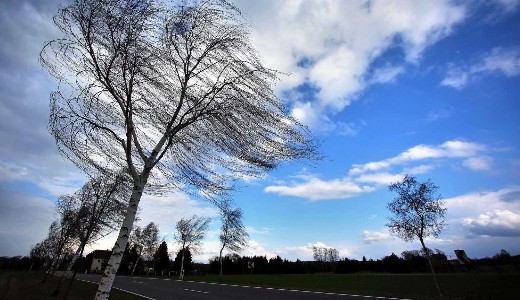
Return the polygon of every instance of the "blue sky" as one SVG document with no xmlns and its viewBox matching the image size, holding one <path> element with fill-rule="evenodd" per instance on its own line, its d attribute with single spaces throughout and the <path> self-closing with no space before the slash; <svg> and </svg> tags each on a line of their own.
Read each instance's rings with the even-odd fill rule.
<svg viewBox="0 0 520 300">
<path fill-rule="evenodd" d="M 289 107 L 291 114 L 307 125 L 321 143 L 322 161 L 311 163 L 291 162 L 257 180 L 245 179 L 239 182 L 234 198 L 245 214 L 245 223 L 251 237 L 250 247 L 241 253 L 245 255 L 256 254 L 306 260 L 312 259 L 312 245 L 337 248 L 341 256 L 360 259 L 363 255 L 374 258 L 419 248 L 419 243 L 406 243 L 392 236 L 385 228 L 388 215 L 386 204 L 395 196 L 387 190 L 388 183 L 399 180 L 407 172 L 423 180 L 432 179 L 445 199 L 449 226 L 437 239 L 427 239 L 427 245 L 453 255 L 453 249 L 465 249 L 470 257 L 492 256 L 503 248 L 513 254 L 520 254 L 520 7 L 517 0 L 472 1 L 240 1 L 236 2 L 251 24 L 251 38 L 266 65 L 291 75 L 281 76 L 275 92 Z M 0 255 L 28 254 L 30 247 L 45 237 L 48 227 L 54 218 L 54 203 L 59 195 L 75 192 L 86 179 L 74 166 L 61 157 L 47 129 L 49 93 L 58 86 L 36 61 L 44 42 L 59 36 L 51 21 L 60 1 L 25 1 L 0 2 L 0 103 Z M 174 225 L 180 218 L 195 214 L 212 217 L 213 221 L 198 260 L 204 261 L 218 253 L 218 229 L 220 225 L 215 208 L 174 190 L 167 197 L 146 196 L 141 203 L 140 226 L 154 220 L 167 241 L 172 241 Z M 91 248 L 111 248 L 115 237 L 110 236 Z"/>
</svg>

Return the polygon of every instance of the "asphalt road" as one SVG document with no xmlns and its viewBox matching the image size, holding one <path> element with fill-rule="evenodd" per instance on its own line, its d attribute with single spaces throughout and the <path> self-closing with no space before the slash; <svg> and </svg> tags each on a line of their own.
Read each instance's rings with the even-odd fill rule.
<svg viewBox="0 0 520 300">
<path fill-rule="evenodd" d="M 253 300 L 295 300 L 348 299 L 346 300 L 375 299 L 394 299 L 396 298 L 373 297 L 317 292 L 268 288 L 249 286 L 245 286 L 187 281 L 181 281 L 173 279 L 166 279 L 146 277 L 137 277 L 119 276 L 115 278 L 114 287 L 140 296 L 146 299 L 163 300 L 181 299 L 192 300 L 218 299 L 227 300 L 240 300 L 244 299 Z M 101 279 L 101 275 L 84 274 L 77 274 L 77 279 L 98 283 Z"/>
</svg>

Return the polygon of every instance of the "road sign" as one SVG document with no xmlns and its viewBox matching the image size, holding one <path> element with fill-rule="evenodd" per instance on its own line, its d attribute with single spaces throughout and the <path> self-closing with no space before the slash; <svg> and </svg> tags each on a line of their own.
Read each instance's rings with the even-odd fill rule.
<svg viewBox="0 0 520 300">
<path fill-rule="evenodd" d="M 248 261 L 248 269 L 254 269 L 254 261 Z"/>
<path fill-rule="evenodd" d="M 467 256 L 464 250 L 458 250 L 460 249 L 454 250 L 454 251 L 458 259 L 461 264 L 467 264 L 467 265 L 471 264 L 471 261 Z"/>
</svg>

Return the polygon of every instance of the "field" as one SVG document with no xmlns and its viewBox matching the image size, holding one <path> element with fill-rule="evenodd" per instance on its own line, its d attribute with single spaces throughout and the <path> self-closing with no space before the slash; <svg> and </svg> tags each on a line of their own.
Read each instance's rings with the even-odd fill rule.
<svg viewBox="0 0 520 300">
<path fill-rule="evenodd" d="M 232 275 L 224 276 L 223 282 L 235 284 L 332 292 L 413 299 L 518 299 L 520 274 L 516 273 L 445 274 L 439 274 L 439 283 L 444 293 L 444 297 L 438 297 L 430 274 L 408 274 L 404 275 L 392 274 L 357 274 L 344 275 L 326 274 L 302 275 Z M 56 283 L 56 277 L 52 278 L 45 284 L 40 283 L 43 273 L 31 272 L 13 272 L 0 274 L 4 279 L 9 275 L 10 279 L 7 291 L 3 298 L 0 290 L 0 298 L 9 300 L 24 300 L 35 299 L 52 300 L 61 298 L 51 296 Z M 69 299 L 93 299 L 97 285 L 76 281 L 69 295 Z M 110 300 L 133 300 L 141 298 L 115 290 L 111 294 Z M 204 276 L 185 276 L 186 280 L 213 282 L 218 282 L 218 276 L 214 275 Z"/>
<path fill-rule="evenodd" d="M 323 291 L 376 296 L 382 296 L 415 299 L 517 299 L 520 291 L 520 274 L 516 273 L 510 274 L 489 273 L 481 274 L 440 274 L 438 278 L 445 297 L 438 297 L 431 274 L 408 274 L 404 275 L 392 274 L 358 274 L 345 275 L 327 274 L 303 275 L 252 275 L 225 275 L 222 282 L 244 285 L 264 286 L 305 290 Z M 218 276 L 214 275 L 186 277 L 187 280 L 218 282 Z"/>
<path fill-rule="evenodd" d="M 7 293 L 2 295 L 0 290 L 0 298 L 6 300 L 32 300 L 36 299 L 47 300 L 63 299 L 61 297 L 51 296 L 57 283 L 57 277 L 52 277 L 44 284 L 40 282 L 43 277 L 43 273 L 37 272 L 12 272 L 10 273 L 4 273 L 0 274 L 3 279 L 8 279 Z M 97 289 L 97 285 L 78 281 L 76 280 L 73 285 L 69 294 L 68 299 L 73 300 L 94 299 L 95 294 Z M 141 300 L 142 298 L 116 290 L 111 292 L 110 300 Z"/>
</svg>

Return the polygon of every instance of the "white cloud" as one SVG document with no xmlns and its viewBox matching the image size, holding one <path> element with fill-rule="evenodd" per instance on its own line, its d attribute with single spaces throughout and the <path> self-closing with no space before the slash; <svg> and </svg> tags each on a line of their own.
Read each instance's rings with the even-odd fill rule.
<svg viewBox="0 0 520 300">
<path fill-rule="evenodd" d="M 405 174 L 423 174 L 440 165 L 444 159 L 464 159 L 461 164 L 471 170 L 487 170 L 491 167 L 492 158 L 481 154 L 487 151 L 487 147 L 481 144 L 457 140 L 451 140 L 436 146 L 428 145 L 417 145 L 393 157 L 379 161 L 370 162 L 363 164 L 353 164 L 346 177 L 339 179 L 322 180 L 316 175 L 303 178 L 304 182 L 300 182 L 289 185 L 284 184 L 269 186 L 264 189 L 265 192 L 270 192 L 279 194 L 304 198 L 314 201 L 332 199 L 345 199 L 374 191 L 393 182 L 400 181 Z"/>
<path fill-rule="evenodd" d="M 176 224 L 181 218 L 188 218 L 195 214 L 200 217 L 208 217 L 214 220 L 218 215 L 218 210 L 208 203 L 201 201 L 197 201 L 188 197 L 185 193 L 179 191 L 162 194 L 160 196 L 152 195 L 143 195 L 139 207 L 138 216 L 139 220 L 134 223 L 134 227 L 138 225 L 144 227 L 150 222 L 154 222 L 159 227 L 159 238 L 165 240 L 168 244 L 169 251 L 174 251 L 178 245 L 173 244 Z M 202 247 L 204 253 L 193 255 L 197 260 L 207 262 L 208 259 L 218 253 L 219 247 L 218 234 L 213 234 L 213 232 L 209 231 Z M 111 249 L 117 238 L 117 233 L 114 232 L 89 247 L 88 251 L 99 249 Z"/>
<path fill-rule="evenodd" d="M 520 236 L 520 187 L 515 186 L 494 191 L 487 191 L 471 193 L 466 194 L 456 197 L 445 199 L 447 211 L 447 216 L 450 226 L 449 230 L 453 234 L 457 234 L 461 235 L 463 239 L 467 237 L 478 236 L 486 236 L 490 238 L 495 238 L 516 236 Z"/>
<path fill-rule="evenodd" d="M 474 218 L 480 214 L 495 210 L 509 210 L 515 212 L 520 211 L 520 187 L 516 186 L 497 190 L 499 191 L 486 191 L 470 193 L 455 197 L 445 199 L 448 210 L 448 213 L 452 219 Z"/>
<path fill-rule="evenodd" d="M 386 230 L 384 231 L 374 231 L 364 230 L 362 234 L 363 242 L 367 244 L 377 243 L 378 242 L 387 240 L 395 238 Z"/>
<path fill-rule="evenodd" d="M 431 159 L 452 158 L 461 158 L 474 156 L 486 150 L 484 145 L 475 143 L 457 140 L 448 141 L 436 146 L 426 145 L 418 145 L 413 147 L 394 157 L 380 161 L 366 163 L 362 165 L 355 164 L 349 173 L 352 175 L 374 171 L 384 170 L 396 165 L 404 165 L 410 163 Z"/>
<path fill-rule="evenodd" d="M 213 218 L 218 216 L 218 210 L 214 207 L 204 202 L 191 199 L 185 194 L 181 192 L 174 192 L 167 194 L 158 196 L 148 195 L 144 195 L 139 205 L 141 209 L 139 215 L 140 220 L 140 225 L 144 226 L 152 221 L 158 225 L 160 230 L 161 235 L 166 236 L 166 240 L 172 240 L 175 229 L 175 225 L 180 219 L 189 217 L 195 214 L 200 217 L 206 217 Z"/>
<path fill-rule="evenodd" d="M 478 76 L 483 76 L 494 73 L 502 74 L 507 77 L 512 77 L 520 75 L 520 48 L 502 48 L 498 47 L 493 49 L 485 55 L 476 63 L 468 67 L 457 66 L 451 65 L 448 69 L 447 74 L 440 84 L 444 86 L 449 86 L 456 89 L 462 89 L 472 80 Z"/>
<path fill-rule="evenodd" d="M 386 66 L 388 67 L 381 68 L 376 70 L 372 76 L 370 82 L 375 83 L 394 83 L 398 75 L 404 73 L 405 71 L 404 67 L 400 66 L 394 67 L 396 66 Z"/>
<path fill-rule="evenodd" d="M 292 113 L 297 119 L 310 126 L 319 128 L 320 123 L 311 121 L 320 120 L 345 108 L 370 84 L 393 82 L 399 74 L 404 72 L 404 64 L 418 62 L 424 49 L 450 34 L 454 26 L 465 18 L 466 12 L 464 6 L 448 1 L 421 2 L 413 1 L 336 1 L 332 0 L 310 1 L 265 1 L 260 3 L 237 2 L 255 25 L 252 33 L 254 42 L 268 66 L 292 75 L 282 79 L 278 86 L 278 92 L 286 92 L 304 84 L 310 85 L 317 90 L 317 99 L 299 99 Z M 368 80 L 365 80 L 373 62 L 391 47 L 396 47 L 403 51 L 405 59 L 377 69 Z M 313 107 L 313 110 L 303 110 L 303 106 Z"/>
<path fill-rule="evenodd" d="M 507 236 L 505 237 L 511 236 L 520 237 L 520 214 L 512 212 L 508 210 L 494 210 L 480 215 L 475 218 L 468 218 L 464 219 L 464 223 L 469 227 L 472 232 L 479 235 L 494 236 Z"/>
<path fill-rule="evenodd" d="M 441 82 L 440 84 L 443 86 L 448 86 L 459 90 L 465 87 L 468 81 L 469 76 L 468 72 L 458 69 L 454 68 L 450 68 L 447 73 L 445 77 Z"/>
<path fill-rule="evenodd" d="M 489 170 L 491 167 L 492 162 L 492 158 L 487 156 L 480 156 L 478 157 L 471 157 L 463 161 L 463 165 L 468 168 L 472 170 Z"/>
<path fill-rule="evenodd" d="M 266 256 L 267 258 L 271 258 L 277 256 L 276 252 L 267 249 L 257 241 L 255 240 L 250 240 L 248 244 L 248 247 L 241 252 L 241 255 L 248 256 Z"/>
<path fill-rule="evenodd" d="M 400 180 L 404 177 L 403 176 L 399 174 L 392 174 L 388 173 L 384 172 L 386 173 L 379 173 L 363 174 L 356 178 L 356 182 L 366 183 L 370 183 L 378 185 L 387 185 L 393 182 L 395 182 Z"/>
<path fill-rule="evenodd" d="M 249 235 L 255 234 L 268 235 L 271 233 L 272 229 L 270 228 L 264 227 L 260 228 L 256 228 L 251 226 L 245 226 L 246 230 Z"/>
<path fill-rule="evenodd" d="M 520 74 L 520 49 L 516 48 L 510 49 L 499 48 L 495 48 L 484 58 L 482 63 L 472 67 L 471 69 L 471 73 L 484 72 L 499 72 L 509 77 L 516 76 Z"/>
<path fill-rule="evenodd" d="M 331 199 L 345 199 L 364 193 L 370 192 L 374 190 L 374 188 L 367 186 L 361 186 L 353 182 L 349 179 L 337 179 L 326 181 L 317 178 L 313 178 L 302 184 L 295 184 L 291 186 L 269 186 L 264 189 L 265 192 L 273 192 L 281 195 L 294 196 L 308 199 L 312 201 Z"/>
</svg>

